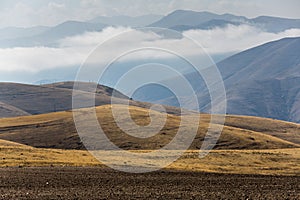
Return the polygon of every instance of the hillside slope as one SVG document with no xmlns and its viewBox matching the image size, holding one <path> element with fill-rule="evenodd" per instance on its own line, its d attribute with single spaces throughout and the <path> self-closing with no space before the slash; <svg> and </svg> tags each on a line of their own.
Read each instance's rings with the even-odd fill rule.
<svg viewBox="0 0 300 200">
<path fill-rule="evenodd" d="M 217 64 L 223 77 L 227 92 L 228 104 L 228 113 L 246 115 L 250 115 L 273 118 L 295 122 L 300 122 L 300 114 L 299 110 L 300 106 L 300 59 L 299 55 L 300 47 L 300 38 L 286 38 L 278 41 L 268 43 L 248 50 L 233 56 Z"/>
<path fill-rule="evenodd" d="M 5 103 L 1 102 L 0 103 L 0 118 L 8 117 L 23 116 L 30 115 L 30 113 L 28 113 L 20 109 Z"/>
<path fill-rule="evenodd" d="M 70 110 L 72 109 L 72 88 L 73 82 L 69 82 L 65 83 L 57 83 L 53 85 L 49 86 L 43 86 L 31 85 L 12 83 L 0 83 L 0 102 L 8 108 L 8 107 L 15 112 L 4 110 L 3 105 L 0 111 L 0 117 L 8 117 L 25 115 L 32 114 L 38 114 L 61 111 Z M 111 88 L 104 86 L 98 86 L 97 92 L 95 95 L 95 105 L 101 105 L 110 104 L 112 94 L 114 90 Z M 89 89 L 92 85 L 92 83 L 86 83 L 86 91 L 77 91 L 78 95 L 83 101 L 87 98 L 89 98 Z M 125 102 L 124 100 L 129 98 L 117 91 L 115 91 L 116 97 L 117 95 L 116 101 L 120 103 Z"/>
<path fill-rule="evenodd" d="M 287 38 L 265 44 L 255 47 L 234 55 L 216 64 L 217 65 L 224 81 L 228 105 L 227 106 L 227 113 L 231 114 L 257 116 L 262 117 L 271 118 L 300 123 L 300 58 L 299 54 L 300 50 L 300 37 L 297 38 Z M 191 109 L 199 110 L 205 112 L 210 112 L 210 96 L 205 85 L 204 81 L 195 74 L 187 74 L 186 77 L 190 82 L 198 96 L 200 106 L 188 104 Z M 135 94 L 134 99 L 175 106 L 178 105 L 176 97 L 171 94 L 167 96 L 165 95 L 160 96 L 156 94 L 157 88 L 149 87 L 144 89 Z M 167 81 L 176 84 L 176 78 Z M 185 97 L 188 102 L 189 97 Z M 204 70 L 210 70 L 209 68 Z"/>
<path fill-rule="evenodd" d="M 119 98 L 128 99 L 128 97 L 120 92 L 112 88 L 94 83 L 90 82 L 80 82 L 80 86 L 83 92 L 90 92 L 103 95 L 112 96 L 113 93 L 113 96 Z M 74 85 L 74 82 L 72 81 L 69 81 L 65 82 L 58 82 L 50 84 L 46 84 L 42 86 L 53 88 L 60 88 L 72 90 Z M 96 92 L 95 90 L 96 88 Z"/>
<path fill-rule="evenodd" d="M 85 149 L 77 134 L 72 116 L 72 112 L 58 112 L 47 114 L 14 118 L 0 119 L 0 139 L 11 141 L 36 147 L 48 148 L 71 149 Z M 296 124 L 277 121 L 259 118 L 228 116 L 226 122 L 224 129 L 215 149 L 266 149 L 289 148 L 300 147 L 300 126 Z M 165 126 L 154 136 L 144 139 L 137 138 L 124 133 L 117 125 L 112 116 L 110 104 L 105 106 L 101 106 L 96 108 L 98 119 L 102 128 L 111 141 L 121 148 L 126 149 L 138 150 L 145 149 L 157 149 L 164 145 L 168 144 L 176 134 L 180 124 L 180 117 L 169 114 Z M 201 120 L 199 129 L 194 141 L 189 149 L 199 149 L 201 145 L 208 127 L 208 120 L 210 116 L 206 114 L 201 114 Z M 132 106 L 130 109 L 132 119 L 138 124 L 144 126 L 150 122 L 149 113 L 147 109 Z M 181 116 L 188 118 L 189 124 L 183 127 L 184 131 L 189 131 L 193 127 L 198 126 L 195 122 L 196 114 Z M 119 115 L 124 117 L 126 110 L 126 106 L 120 105 L 114 105 Z M 151 111 L 156 119 L 160 119 L 162 114 L 155 111 Z M 121 123 L 128 124 L 127 118 L 123 118 Z M 84 115 L 89 109 L 83 109 L 80 111 Z M 151 130 L 147 130 L 144 134 L 151 134 Z M 84 123 L 90 123 L 86 119 Z M 99 144 L 100 141 L 94 141 Z M 249 121 L 253 122 L 250 125 Z"/>
</svg>

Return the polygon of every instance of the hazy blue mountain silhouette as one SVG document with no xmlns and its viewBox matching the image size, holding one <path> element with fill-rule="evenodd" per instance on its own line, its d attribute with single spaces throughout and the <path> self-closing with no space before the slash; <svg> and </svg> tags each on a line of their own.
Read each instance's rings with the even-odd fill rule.
<svg viewBox="0 0 300 200">
<path fill-rule="evenodd" d="M 31 36 L 27 37 L 22 37 L 11 39 L 6 39 L 0 40 L 0 47 L 19 47 L 42 46 L 54 46 L 57 42 L 57 40 L 76 35 L 78 35 L 82 34 L 86 32 L 96 31 L 100 31 L 104 28 L 108 26 L 104 24 L 99 24 L 85 22 L 73 21 L 67 21 L 56 26 L 48 28 L 36 35 Z"/>
<path fill-rule="evenodd" d="M 162 15 L 153 15 L 149 14 L 151 15 L 145 15 L 133 17 L 129 16 L 114 16 L 110 17 L 104 16 L 99 16 L 92 19 L 87 22 L 94 23 L 99 23 L 117 26 L 123 26 L 138 27 L 142 27 L 157 21 L 163 17 Z"/>
<path fill-rule="evenodd" d="M 266 30 L 272 32 L 280 32 L 289 29 L 295 28 L 299 28 L 300 26 L 300 19 L 290 19 L 275 17 L 265 16 L 261 16 L 253 19 L 251 19 L 251 22 L 258 25 L 259 26 L 264 30 Z"/>
<path fill-rule="evenodd" d="M 274 17 L 266 16 L 261 16 L 256 18 L 250 19 L 243 16 L 238 16 L 230 14 L 224 14 L 220 15 L 208 12 L 199 12 L 187 10 L 176 10 L 156 22 L 154 22 L 148 26 L 155 27 L 169 28 L 180 31 L 184 31 L 190 29 L 206 29 L 218 27 L 223 27 L 230 24 L 236 25 L 245 24 L 261 28 L 262 30 L 270 32 L 280 32 L 288 29 L 295 28 L 300 28 L 300 19 L 290 19 Z"/>
<path fill-rule="evenodd" d="M 300 58 L 299 54 L 300 50 L 300 37 L 296 38 L 287 38 L 276 41 L 270 42 L 234 55 L 222 61 L 217 64 L 224 81 L 228 103 L 227 112 L 231 114 L 259 116 L 279 119 L 289 121 L 300 122 Z M 200 106 L 190 105 L 190 108 L 206 112 L 210 112 L 210 97 L 204 82 L 197 74 L 193 73 L 185 76 L 191 83 L 199 98 Z M 133 98 L 138 100 L 145 101 L 149 100 L 154 103 L 160 103 L 170 105 L 178 106 L 178 102 L 175 96 L 168 92 L 161 98 L 157 98 L 157 95 L 150 95 L 156 92 L 149 86 L 136 92 Z M 176 84 L 176 77 L 172 80 L 168 80 Z M 189 98 L 186 97 L 187 105 Z"/>
<path fill-rule="evenodd" d="M 274 32 L 274 33 L 293 28 L 300 28 L 300 19 L 288 19 L 275 17 L 265 16 L 249 19 L 243 16 L 238 16 L 230 14 L 224 14 L 220 15 L 208 12 L 200 12 L 185 10 L 177 10 L 163 17 L 159 15 L 147 15 L 135 17 L 125 16 L 116 16 L 110 17 L 100 16 L 86 22 L 72 21 L 67 21 L 52 27 L 39 26 L 35 27 L 25 28 L 9 27 L 0 29 L 0 48 L 19 47 L 46 46 L 54 46 L 57 44 L 57 40 L 67 37 L 81 34 L 85 32 L 94 31 L 99 31 L 108 26 L 120 26 L 141 27 L 146 26 L 168 28 L 179 31 L 183 31 L 193 29 L 204 29 L 204 30 L 216 28 L 222 28 L 228 25 L 238 25 L 245 24 L 259 28 L 265 31 Z"/>
<path fill-rule="evenodd" d="M 213 20 L 235 21 L 238 22 L 245 21 L 249 20 L 245 17 L 241 16 L 237 16 L 229 14 L 218 15 L 213 13 L 207 12 L 200 12 L 185 10 L 177 10 L 173 12 L 164 17 L 158 21 L 148 26 L 158 27 L 169 28 L 174 27 L 180 25 L 193 26 L 197 26 L 203 23 Z"/>
<path fill-rule="evenodd" d="M 229 25 L 233 25 L 237 26 L 242 24 L 242 22 L 238 22 L 222 20 L 213 19 L 213 20 L 208 21 L 201 24 L 195 26 L 183 25 L 179 25 L 169 28 L 171 29 L 179 31 L 184 31 L 194 29 L 194 30 L 196 29 L 207 30 L 215 28 L 223 28 Z"/>
<path fill-rule="evenodd" d="M 0 40 L 5 40 L 14 39 L 22 37 L 29 37 L 41 34 L 46 31 L 50 29 L 50 27 L 44 26 L 37 26 L 33 27 L 26 28 L 16 27 L 11 27 L 1 28 L 0 31 Z"/>
<path fill-rule="evenodd" d="M 108 26 L 120 26 L 141 27 L 145 26 L 155 21 L 159 20 L 163 16 L 157 15 L 145 15 L 143 16 L 134 17 L 126 16 L 120 16 L 106 17 L 100 16 L 86 22 L 74 21 L 67 21 L 52 27 L 39 26 L 27 28 L 11 27 L 4 28 L 0 29 L 0 48 L 15 47 L 45 46 L 55 46 L 57 40 L 67 37 L 77 35 L 83 34 L 84 32 L 99 31 Z"/>
</svg>

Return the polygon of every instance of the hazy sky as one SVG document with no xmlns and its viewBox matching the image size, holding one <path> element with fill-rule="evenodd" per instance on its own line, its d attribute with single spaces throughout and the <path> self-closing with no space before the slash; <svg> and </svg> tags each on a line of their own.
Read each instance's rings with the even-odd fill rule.
<svg viewBox="0 0 300 200">
<path fill-rule="evenodd" d="M 298 0 L 240 0 L 0 0 L 0 27 L 11 26 L 18 26 L 25 27 L 39 25 L 54 25 L 67 20 L 86 20 L 101 15 L 109 16 L 116 15 L 129 15 L 134 16 L 148 14 L 161 14 L 163 15 L 177 9 L 187 9 L 201 11 L 208 11 L 220 14 L 225 13 L 229 13 L 251 17 L 255 17 L 261 15 L 267 15 L 292 18 L 300 18 L 300 1 Z"/>
</svg>

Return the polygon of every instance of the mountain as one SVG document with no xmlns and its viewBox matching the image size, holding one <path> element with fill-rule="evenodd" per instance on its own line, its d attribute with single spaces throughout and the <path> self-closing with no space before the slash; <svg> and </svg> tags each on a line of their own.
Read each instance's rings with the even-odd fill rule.
<svg viewBox="0 0 300 200">
<path fill-rule="evenodd" d="M 25 36 L 11 39 L 4 39 L 0 40 L 0 47 L 2 48 L 13 47 L 20 47 L 41 46 L 54 46 L 57 44 L 58 40 L 68 37 L 82 34 L 86 32 L 99 31 L 100 31 L 104 28 L 108 26 L 107 25 L 99 23 L 93 23 L 74 21 L 67 21 L 65 22 L 60 24 L 56 26 L 48 28 L 38 34 L 29 36 L 23 35 Z"/>
<path fill-rule="evenodd" d="M 234 26 L 245 24 L 259 28 L 266 31 L 275 33 L 294 28 L 300 28 L 300 19 L 288 19 L 275 17 L 265 16 L 249 19 L 243 16 L 237 16 L 230 14 L 224 14 L 220 15 L 208 12 L 200 12 L 185 10 L 177 10 L 165 16 L 155 15 L 146 15 L 134 17 L 126 16 L 116 16 L 110 17 L 100 16 L 86 22 L 74 21 L 67 21 L 52 27 L 39 26 L 27 28 L 9 27 L 0 29 L 0 48 L 22 47 L 43 46 L 57 46 L 57 40 L 91 31 L 99 31 L 108 26 L 119 26 L 142 27 L 146 26 L 151 27 L 155 27 L 168 28 L 179 31 L 184 31 L 192 29 L 203 29 L 205 30 L 220 27 L 220 28 L 225 27 L 228 25 L 236 25 Z"/>
<path fill-rule="evenodd" d="M 103 28 L 107 26 L 106 24 L 98 23 L 93 23 L 74 21 L 67 21 L 65 22 L 60 24 L 50 29 L 42 34 L 41 37 L 51 39 L 60 39 L 66 37 L 77 35 L 79 35 L 85 32 L 97 31 L 101 31 Z"/>
<path fill-rule="evenodd" d="M 264 16 L 259 16 L 261 17 L 253 18 L 251 21 L 251 22 L 256 24 L 262 28 L 264 30 L 266 30 L 270 32 L 280 32 L 289 29 L 296 28 L 300 28 L 300 19 L 289 19 L 276 17 Z"/>
<path fill-rule="evenodd" d="M 217 64 L 223 79 L 226 90 L 226 94 L 228 103 L 227 108 L 227 112 L 231 114 L 257 116 L 277 119 L 295 122 L 300 122 L 300 61 L 299 53 L 300 51 L 300 38 L 286 38 L 280 40 L 271 42 L 255 47 L 234 55 L 218 63 Z M 190 105 L 193 109 L 208 112 L 210 111 L 210 98 L 204 82 L 197 74 L 189 74 L 185 76 L 191 83 L 199 98 L 200 108 L 195 105 Z M 175 106 L 179 106 L 175 96 L 169 93 L 163 96 L 151 95 L 158 89 L 153 87 L 148 87 L 136 93 L 132 98 L 142 101 L 147 101 L 147 99 L 154 103 L 158 103 Z M 176 77 L 172 80 L 167 80 L 176 84 Z M 189 98 L 185 96 L 187 103 Z"/>
<path fill-rule="evenodd" d="M 52 27 L 39 26 L 27 28 L 11 27 L 4 28 L 0 29 L 0 48 L 20 47 L 41 46 L 54 46 L 57 44 L 57 40 L 76 35 L 84 34 L 82 33 L 87 32 L 100 31 L 104 28 L 108 26 L 120 26 L 141 27 L 145 26 L 155 21 L 159 20 L 163 16 L 157 15 L 145 15 L 143 16 L 134 17 L 126 16 L 118 16 L 108 17 L 100 16 L 86 22 L 76 21 L 67 21 Z"/>
<path fill-rule="evenodd" d="M 102 16 L 97 17 L 90 20 L 87 22 L 94 23 L 99 23 L 111 25 L 116 26 L 123 26 L 138 27 L 142 27 L 157 21 L 163 17 L 164 16 L 158 15 L 144 15 L 135 17 L 127 16 L 114 16 L 110 17 Z"/>
<path fill-rule="evenodd" d="M 207 12 L 200 12 L 185 10 L 177 10 L 173 12 L 164 17 L 160 20 L 148 26 L 154 27 L 158 27 L 167 28 L 175 27 L 180 25 L 193 26 L 199 26 L 200 24 L 205 23 L 212 20 L 218 20 L 231 21 L 240 22 L 245 21 L 248 19 L 247 18 L 240 16 L 236 16 L 229 14 L 218 15 L 213 13 Z"/>
<path fill-rule="evenodd" d="M 208 12 L 199 12 L 187 10 L 176 10 L 156 22 L 154 22 L 148 26 L 155 27 L 168 28 L 173 29 L 179 31 L 183 31 L 191 29 L 209 29 L 217 27 L 223 27 L 227 25 L 236 25 L 245 24 L 257 27 L 265 31 L 275 33 L 294 28 L 300 28 L 300 19 L 290 19 L 274 17 L 266 16 L 262 16 L 255 18 L 251 19 L 241 16 L 237 16 L 230 14 L 224 14 L 220 15 Z"/>
<path fill-rule="evenodd" d="M 0 29 L 0 40 L 5 40 L 14 39 L 22 37 L 30 37 L 32 36 L 41 34 L 46 31 L 49 30 L 50 27 L 42 26 L 38 26 L 34 27 L 27 28 L 15 27 L 8 27 Z"/>
<path fill-rule="evenodd" d="M 0 139 L 11 141 L 31 146 L 42 148 L 73 149 L 85 149 L 77 133 L 74 123 L 72 112 L 58 112 L 54 113 L 14 118 L 0 119 Z M 252 117 L 234 116 L 227 116 L 225 126 L 216 146 L 215 149 L 264 149 L 295 148 L 300 147 L 299 125 L 275 120 L 265 119 Z M 188 123 L 183 127 L 184 131 L 190 131 L 192 127 L 197 127 L 198 125 L 195 120 L 200 114 L 195 114 L 179 116 L 170 114 L 167 116 L 167 120 L 164 127 L 156 135 L 144 139 L 132 136 L 127 134 L 119 128 L 114 119 L 111 111 L 112 105 L 104 105 L 96 108 L 96 113 L 102 128 L 109 139 L 121 148 L 129 150 L 139 150 L 146 149 L 151 150 L 158 149 L 167 144 L 172 140 L 177 133 L 177 130 L 180 125 L 182 117 L 188 118 Z M 196 150 L 200 148 L 207 130 L 210 117 L 208 114 L 201 114 L 201 120 L 199 129 L 190 149 Z M 130 105 L 129 109 L 133 121 L 140 125 L 145 126 L 150 122 L 149 111 L 150 110 Z M 121 105 L 113 105 L 120 116 L 125 116 L 127 111 L 127 106 Z M 89 120 L 88 109 L 82 109 L 78 111 L 82 113 L 83 120 L 88 124 L 91 120 Z M 163 117 L 162 113 L 155 111 L 150 111 L 154 118 L 159 119 Z M 119 122 L 128 126 L 128 119 L 125 117 Z M 144 134 L 153 134 L 150 129 L 145 129 Z M 95 141 L 97 146 L 102 143 L 100 141 Z M 135 131 L 135 127 L 131 127 L 131 131 Z M 155 125 L 153 129 L 157 130 Z M 105 146 L 105 142 L 101 145 Z"/>
<path fill-rule="evenodd" d="M 243 52 L 224 60 L 218 64 L 221 73 L 227 90 L 227 95 L 229 108 L 227 112 L 235 114 L 240 114 L 244 113 L 248 115 L 262 116 L 296 122 L 300 122 L 300 103 L 299 99 L 300 95 L 300 58 L 298 53 L 300 50 L 300 38 L 286 38 L 278 41 L 268 43 L 252 49 Z"/>
<path fill-rule="evenodd" d="M 169 28 L 178 31 L 184 31 L 193 29 L 194 30 L 199 29 L 203 30 L 207 30 L 217 28 L 223 28 L 229 25 L 232 25 L 237 26 L 243 24 L 242 22 L 238 22 L 222 20 L 218 19 L 215 19 L 208 21 L 201 24 L 195 26 L 183 25 L 177 25 Z"/>
</svg>

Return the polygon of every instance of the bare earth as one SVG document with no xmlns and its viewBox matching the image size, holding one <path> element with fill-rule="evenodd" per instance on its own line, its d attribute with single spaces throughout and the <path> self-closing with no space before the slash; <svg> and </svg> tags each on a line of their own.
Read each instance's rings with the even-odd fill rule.
<svg viewBox="0 0 300 200">
<path fill-rule="evenodd" d="M 0 168 L 0 198 L 3 199 L 300 199 L 300 176 L 276 176 L 219 174 L 195 172 L 161 171 L 144 174 L 137 174 L 123 173 L 104 168 L 61 167 L 25 168 L 10 168 Z"/>
</svg>

